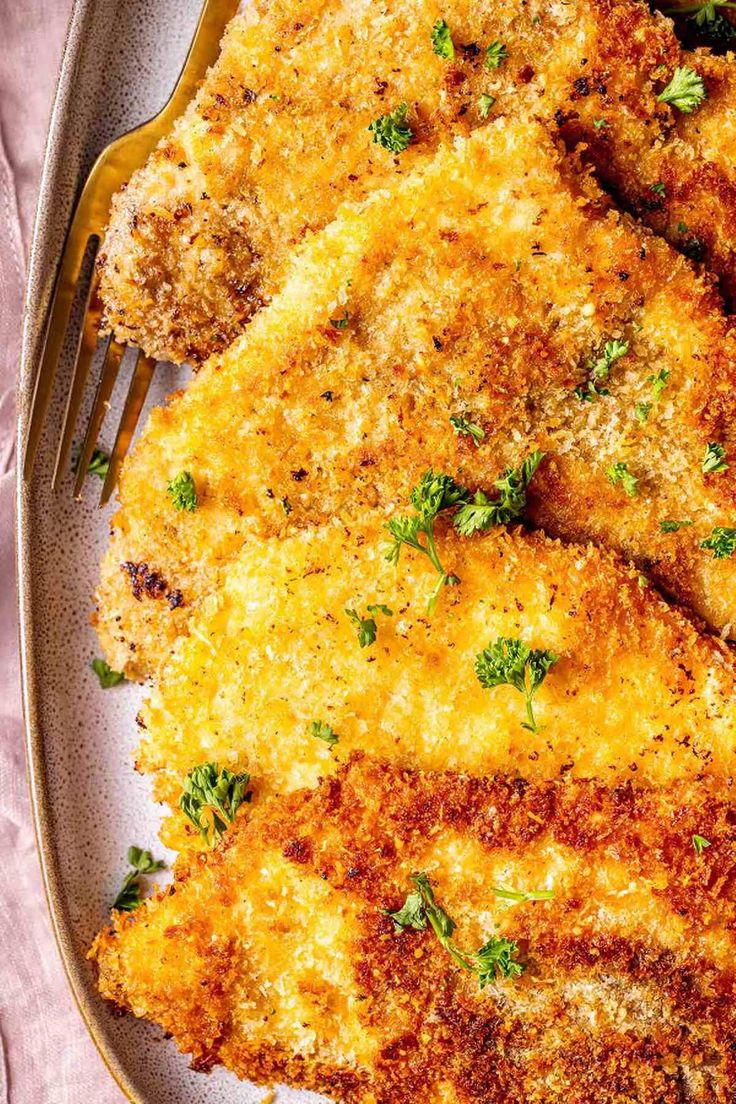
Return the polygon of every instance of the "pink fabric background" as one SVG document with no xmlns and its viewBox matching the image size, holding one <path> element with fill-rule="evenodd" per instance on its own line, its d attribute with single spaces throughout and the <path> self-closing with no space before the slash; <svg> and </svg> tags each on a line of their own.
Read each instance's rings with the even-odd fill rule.
<svg viewBox="0 0 736 1104">
<path fill-rule="evenodd" d="M 0 0 L 0 856 L 0 1104 L 121 1104 L 124 1100 L 91 1042 L 68 989 L 49 924 L 32 829 L 25 774 L 18 667 L 14 577 L 13 516 L 15 450 L 14 445 L 14 397 L 26 263 L 48 118 L 72 0 Z"/>
</svg>

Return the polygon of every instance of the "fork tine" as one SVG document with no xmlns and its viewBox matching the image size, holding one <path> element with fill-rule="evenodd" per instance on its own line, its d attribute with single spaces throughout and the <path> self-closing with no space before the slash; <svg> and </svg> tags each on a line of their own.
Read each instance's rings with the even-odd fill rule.
<svg viewBox="0 0 736 1104">
<path fill-rule="evenodd" d="M 100 506 L 107 504 L 116 484 L 121 464 L 127 452 L 134 433 L 147 395 L 157 362 L 140 351 L 132 377 L 110 460 L 108 471 L 100 498 Z"/>
<path fill-rule="evenodd" d="M 37 374 L 33 398 L 31 418 L 27 436 L 24 463 L 24 479 L 28 480 L 32 474 L 35 458 L 49 405 L 57 368 L 79 276 L 90 236 L 88 230 L 80 231 L 73 223 L 65 248 L 62 262 L 54 289 L 41 365 Z"/>
<path fill-rule="evenodd" d="M 98 336 L 102 313 L 102 307 L 98 294 L 100 278 L 96 268 L 87 295 L 83 327 L 80 334 L 72 384 L 68 396 L 62 433 L 57 452 L 52 482 L 53 491 L 57 490 L 66 470 L 66 463 L 70 451 L 77 419 L 90 369 L 98 343 Z"/>
<path fill-rule="evenodd" d="M 79 460 L 74 489 L 74 496 L 79 498 L 89 465 L 109 403 L 126 347 L 110 338 L 107 348 Z"/>
</svg>

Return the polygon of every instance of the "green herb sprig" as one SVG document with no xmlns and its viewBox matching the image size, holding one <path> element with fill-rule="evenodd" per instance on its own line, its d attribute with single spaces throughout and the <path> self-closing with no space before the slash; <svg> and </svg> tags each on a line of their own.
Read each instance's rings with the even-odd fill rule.
<svg viewBox="0 0 736 1104">
<path fill-rule="evenodd" d="M 141 903 L 140 884 L 140 877 L 162 870 L 165 865 L 163 861 L 153 860 L 151 852 L 131 845 L 127 853 L 127 860 L 131 868 L 125 876 L 120 890 L 113 903 L 112 908 L 121 911 L 133 911 Z"/>
<path fill-rule="evenodd" d="M 183 471 L 167 484 L 167 490 L 175 510 L 193 512 L 197 509 L 198 501 L 195 485 L 192 475 L 187 471 Z"/>
<path fill-rule="evenodd" d="M 494 484 L 495 489 L 500 492 L 499 497 L 493 500 L 487 497 L 484 492 L 478 491 L 473 497 L 472 501 L 464 502 L 459 508 L 454 519 L 454 527 L 462 536 L 469 536 L 478 531 L 484 531 L 496 525 L 504 525 L 520 518 L 527 504 L 526 491 L 544 456 L 544 452 L 536 450 L 524 459 L 518 469 L 508 468 Z"/>
<path fill-rule="evenodd" d="M 368 129 L 373 135 L 373 141 L 391 152 L 398 153 L 405 151 L 413 139 L 413 132 L 407 121 L 408 105 L 403 101 L 390 113 L 379 117 L 370 124 Z"/>
<path fill-rule="evenodd" d="M 517 961 L 518 947 L 517 943 L 502 937 L 493 936 L 473 954 L 467 954 L 458 948 L 452 937 L 456 927 L 455 922 L 437 902 L 428 876 L 425 871 L 409 876 L 414 890 L 409 892 L 402 908 L 396 912 L 388 912 L 397 930 L 410 929 L 424 931 L 429 927 L 455 963 L 463 969 L 477 974 L 480 990 L 500 976 L 514 979 L 523 973 L 526 965 Z"/>
<path fill-rule="evenodd" d="M 628 342 L 613 339 L 606 342 L 601 352 L 589 366 L 589 377 L 584 384 L 575 388 L 574 393 L 579 400 L 590 402 L 600 396 L 606 396 L 610 394 L 609 388 L 600 385 L 607 380 L 614 364 L 628 353 L 629 347 Z"/>
<path fill-rule="evenodd" d="M 434 25 L 430 33 L 430 37 L 433 48 L 435 54 L 445 59 L 450 60 L 454 59 L 455 55 L 455 50 L 449 26 L 444 19 L 440 19 Z"/>
<path fill-rule="evenodd" d="M 377 635 L 377 623 L 374 617 L 362 618 L 354 608 L 345 608 L 344 612 L 357 627 L 358 640 L 361 648 L 368 647 L 375 643 Z M 393 611 L 384 604 L 372 604 L 367 607 L 368 614 L 376 614 L 380 613 L 388 617 L 393 616 Z"/>
<path fill-rule="evenodd" d="M 482 687 L 488 689 L 504 685 L 510 685 L 525 697 L 527 721 L 522 723 L 523 728 L 534 733 L 538 732 L 533 710 L 533 698 L 549 672 L 559 660 L 559 656 L 549 650 L 530 649 L 528 645 L 519 639 L 499 637 L 478 654 L 475 661 L 475 673 Z"/>
<path fill-rule="evenodd" d="M 701 542 L 700 548 L 711 551 L 714 559 L 722 559 L 731 557 L 736 551 L 736 528 L 718 526 L 713 528 L 710 536 Z"/>
<path fill-rule="evenodd" d="M 186 777 L 179 803 L 183 812 L 200 834 L 206 844 L 211 847 L 233 822 L 238 809 L 242 803 L 251 800 L 248 788 L 251 776 L 246 772 L 236 774 L 225 768 L 220 768 L 216 762 L 206 762 L 191 769 Z"/>
<path fill-rule="evenodd" d="M 702 77 L 689 67 L 676 67 L 670 81 L 665 88 L 657 97 L 658 102 L 670 105 L 685 113 L 691 113 L 706 100 L 707 94 Z"/>
<path fill-rule="evenodd" d="M 90 665 L 97 677 L 101 688 L 108 689 L 118 685 L 125 680 L 125 674 L 112 670 L 104 659 L 100 658 L 94 658 Z"/>
</svg>

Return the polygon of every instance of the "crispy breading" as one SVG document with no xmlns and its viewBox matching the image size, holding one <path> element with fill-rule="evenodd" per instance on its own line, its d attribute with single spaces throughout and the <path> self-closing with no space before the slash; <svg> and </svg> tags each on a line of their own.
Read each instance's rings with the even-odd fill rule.
<svg viewBox="0 0 736 1104">
<path fill-rule="evenodd" d="M 736 455 L 736 338 L 711 289 L 667 244 L 607 207 L 587 175 L 576 175 L 540 129 L 501 120 L 439 154 L 430 167 L 336 220 L 301 250 L 282 292 L 225 355 L 211 359 L 184 394 L 152 413 L 147 430 L 123 468 L 118 512 L 98 594 L 100 636 L 112 667 L 136 676 L 153 671 L 244 540 L 330 519 L 360 517 L 369 506 L 389 515 L 404 512 L 411 488 L 428 466 L 448 472 L 470 487 L 490 488 L 505 465 L 515 465 L 536 446 L 548 453 L 534 481 L 528 515 L 554 535 L 583 542 L 591 539 L 624 553 L 714 626 L 728 632 L 736 613 L 735 562 L 700 547 L 714 526 L 734 525 L 734 467 L 704 474 L 701 464 L 709 441 L 721 442 L 728 458 Z M 628 344 L 604 381 L 611 394 L 583 402 L 572 391 L 589 384 L 595 363 L 613 338 Z M 166 484 L 184 470 L 192 474 L 199 498 L 196 513 L 174 509 Z M 610 482 L 606 471 L 623 462 L 638 482 L 634 498 Z M 486 434 L 478 445 L 450 426 L 451 415 L 465 415 Z M 661 521 L 692 521 L 677 532 L 660 532 Z M 652 403 L 644 424 L 635 417 L 638 402 Z M 667 382 L 658 397 L 652 385 L 655 375 Z"/>
<path fill-rule="evenodd" d="M 257 308 L 281 286 L 285 267 L 300 241 L 330 221 L 339 205 L 392 185 L 432 156 L 439 143 L 484 125 L 478 101 L 482 93 L 496 98 L 493 114 L 513 118 L 539 116 L 572 147 L 583 141 L 602 177 L 642 219 L 691 256 L 707 261 L 733 296 L 736 234 L 736 73 L 730 59 L 682 51 L 669 21 L 634 0 L 581 0 L 553 5 L 540 0 L 512 0 L 506 3 L 413 0 L 387 5 L 364 0 L 302 0 L 258 0 L 229 27 L 220 57 L 190 109 L 114 203 L 110 226 L 101 252 L 102 292 L 108 323 L 117 336 L 160 358 L 200 360 L 227 345 Z M 656 100 L 676 68 L 686 64 L 703 76 L 708 102 L 690 116 Z M 373 144 L 368 125 L 403 101 L 408 103 L 415 143 L 398 157 Z M 429 31 L 440 16 L 449 21 L 456 55 L 451 62 L 434 54 Z M 494 40 L 505 44 L 508 58 L 494 71 L 485 67 L 485 49 Z"/>
<path fill-rule="evenodd" d="M 397 568 L 384 561 L 384 533 L 331 526 L 247 545 L 194 622 L 138 716 L 145 732 L 137 755 L 138 770 L 155 774 L 155 797 L 176 807 L 186 773 L 207 759 L 251 775 L 255 798 L 311 785 L 339 768 L 354 750 L 364 748 L 402 766 L 469 771 L 476 775 L 517 772 L 527 778 L 586 777 L 663 783 L 704 773 L 730 778 L 736 771 L 736 657 L 723 643 L 703 634 L 614 558 L 594 548 L 567 547 L 537 534 L 501 531 L 469 539 L 450 532 L 437 536 L 442 563 L 462 580 L 460 586 L 446 589 L 435 617 L 426 617 L 426 599 L 436 576 L 423 556 L 406 550 Z M 483 690 L 473 670 L 477 654 L 497 637 L 520 638 L 535 648 L 550 650 L 560 658 L 535 696 L 536 734 L 521 726 L 526 719 L 523 695 L 509 686 Z M 366 618 L 368 606 L 379 603 L 392 612 L 375 612 L 376 643 L 361 648 L 349 608 Z M 181 815 L 168 823 L 165 842 L 174 847 L 200 846 L 198 834 Z M 312 720 L 329 724 L 340 741 L 331 747 L 310 732 Z"/>
<path fill-rule="evenodd" d="M 103 996 L 161 1025 L 200 1069 L 220 1063 L 255 1082 L 281 1081 L 323 1092 L 347 1104 L 403 1104 L 412 1099 L 463 1104 L 727 1104 L 736 1090 L 734 957 L 734 824 L 731 785 L 689 781 L 665 789 L 564 778 L 536 784 L 502 775 L 480 780 L 450 773 L 422 774 L 355 757 L 338 775 L 314 789 L 268 800 L 241 815 L 222 849 L 181 864 L 174 885 L 131 915 L 117 915 L 92 948 Z M 468 954 L 494 934 L 514 941 L 525 972 L 518 978 L 500 978 L 480 991 L 477 976 L 456 965 L 430 930 L 396 929 L 384 910 L 399 910 L 415 870 L 428 872 L 438 902 L 456 923 L 455 943 Z M 553 900 L 511 904 L 494 893 L 496 889 L 554 892 Z M 706 835 L 711 847 L 696 855 L 692 835 Z"/>
</svg>

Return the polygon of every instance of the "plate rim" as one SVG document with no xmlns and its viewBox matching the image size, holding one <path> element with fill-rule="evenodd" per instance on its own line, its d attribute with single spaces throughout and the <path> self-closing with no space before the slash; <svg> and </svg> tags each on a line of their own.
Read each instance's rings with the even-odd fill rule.
<svg viewBox="0 0 736 1104">
<path fill-rule="evenodd" d="M 23 478 L 23 456 L 36 375 L 53 283 L 44 277 L 52 259 L 51 274 L 55 275 L 64 241 L 56 242 L 47 220 L 49 205 L 56 198 L 64 161 L 62 136 L 74 109 L 76 72 L 87 29 L 94 14 L 94 0 L 73 0 L 65 36 L 55 94 L 49 120 L 31 241 L 23 311 L 21 350 L 17 382 L 15 555 L 22 710 L 27 782 L 37 852 L 51 928 L 69 988 L 86 1029 L 114 1082 L 130 1104 L 147 1104 L 143 1097 L 137 1092 L 102 1027 L 103 1009 L 90 995 L 86 983 L 84 962 L 75 943 L 61 887 L 61 877 L 55 843 L 44 753 L 44 738 L 39 725 L 39 682 L 35 665 L 30 550 L 30 491 Z M 68 226 L 76 196 L 70 196 L 64 226 Z"/>
</svg>

